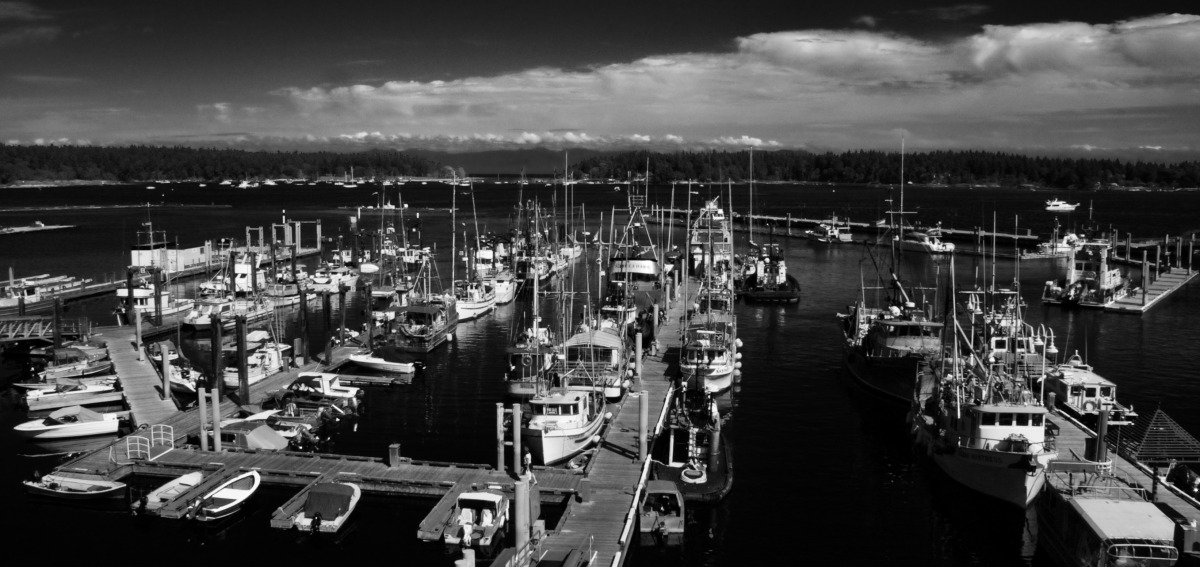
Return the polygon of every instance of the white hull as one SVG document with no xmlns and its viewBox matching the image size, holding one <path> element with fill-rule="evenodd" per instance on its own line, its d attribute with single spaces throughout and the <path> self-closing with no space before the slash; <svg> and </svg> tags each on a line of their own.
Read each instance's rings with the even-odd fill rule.
<svg viewBox="0 0 1200 567">
<path fill-rule="evenodd" d="M 198 471 L 180 476 L 164 484 L 147 494 L 145 498 L 145 510 L 156 510 L 201 482 L 203 478 L 203 473 Z"/>
<path fill-rule="evenodd" d="M 63 439 L 96 435 L 114 434 L 118 432 L 119 424 L 116 414 L 105 414 L 105 419 L 100 421 L 91 421 L 59 425 L 45 425 L 43 420 L 32 420 L 16 426 L 14 430 L 20 436 L 31 439 Z"/>
<path fill-rule="evenodd" d="M 493 288 L 495 295 L 495 305 L 503 305 L 512 302 L 515 298 L 517 287 L 515 280 L 509 279 L 507 280 L 494 280 L 490 282 Z"/>
<path fill-rule="evenodd" d="M 482 316 L 494 309 L 497 302 L 494 295 L 484 300 L 471 300 L 459 299 L 456 304 L 456 308 L 458 313 L 458 321 L 461 322 Z"/>
<path fill-rule="evenodd" d="M 250 471 L 234 477 L 207 494 L 201 502 L 199 510 L 194 510 L 196 519 L 203 521 L 212 521 L 227 517 L 238 511 L 244 503 L 257 489 L 262 481 L 258 471 Z"/>
<path fill-rule="evenodd" d="M 1023 460 L 1029 458 L 1024 455 L 1005 454 L 988 450 L 959 448 L 954 452 L 941 455 L 933 454 L 933 459 L 946 474 L 961 484 L 979 493 L 1010 503 L 1023 509 L 1028 507 L 1042 491 L 1046 479 L 1044 465 L 1032 472 L 1026 472 L 1025 468 L 1014 467 L 1015 461 L 1012 457 L 1016 456 Z"/>
<path fill-rule="evenodd" d="M 401 373 L 411 373 L 415 372 L 415 363 L 411 362 L 391 362 L 382 358 L 362 353 L 350 354 L 349 359 L 354 363 L 365 368 L 386 372 Z"/>
<path fill-rule="evenodd" d="M 580 428 L 549 430 L 524 428 L 522 432 L 522 441 L 528 447 L 535 460 L 547 466 L 557 464 L 577 455 L 586 449 L 598 440 L 597 436 L 604 422 L 604 414 L 600 414 L 584 427 Z"/>
</svg>

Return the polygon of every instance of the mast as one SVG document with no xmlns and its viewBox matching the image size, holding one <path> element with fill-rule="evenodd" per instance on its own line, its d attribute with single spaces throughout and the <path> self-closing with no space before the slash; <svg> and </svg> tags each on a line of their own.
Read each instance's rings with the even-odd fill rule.
<svg viewBox="0 0 1200 567">
<path fill-rule="evenodd" d="M 750 153 L 749 188 L 749 244 L 755 247 L 753 221 L 754 223 L 753 208 L 754 187 L 753 176 L 753 145 L 750 148 Z M 731 195 L 731 207 L 732 205 L 732 193 Z"/>
<path fill-rule="evenodd" d="M 456 249 L 456 234 L 457 230 L 456 213 L 456 205 L 457 183 L 452 183 L 452 205 L 451 209 L 452 213 L 452 228 L 451 233 L 452 239 L 451 262 L 451 286 L 453 290 L 455 285 L 456 263 L 455 259 Z"/>
</svg>

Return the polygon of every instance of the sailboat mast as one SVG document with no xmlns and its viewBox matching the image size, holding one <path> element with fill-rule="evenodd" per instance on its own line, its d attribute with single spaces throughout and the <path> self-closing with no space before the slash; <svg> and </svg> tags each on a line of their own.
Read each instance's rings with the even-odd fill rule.
<svg viewBox="0 0 1200 567">
<path fill-rule="evenodd" d="M 754 239 L 754 229 L 753 225 L 754 219 L 753 211 L 754 183 L 753 176 L 754 172 L 753 165 L 753 146 L 750 147 L 749 168 L 749 242 L 751 246 L 755 246 Z M 732 193 L 731 195 L 731 204 L 732 202 Z"/>
<path fill-rule="evenodd" d="M 452 205 L 451 209 L 452 215 L 452 223 L 451 234 L 452 238 L 451 261 L 451 285 L 453 290 L 456 273 L 456 234 L 457 230 L 456 213 L 456 205 L 457 183 L 452 183 Z"/>
</svg>

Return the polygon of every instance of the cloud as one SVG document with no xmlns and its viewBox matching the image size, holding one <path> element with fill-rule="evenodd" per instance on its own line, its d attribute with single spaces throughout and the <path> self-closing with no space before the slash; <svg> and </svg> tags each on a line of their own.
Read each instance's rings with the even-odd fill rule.
<svg viewBox="0 0 1200 567">
<path fill-rule="evenodd" d="M 862 15 L 852 20 L 852 23 L 866 27 L 873 28 L 877 27 L 878 23 L 878 19 L 876 17 L 869 15 Z"/>
<path fill-rule="evenodd" d="M 44 75 L 11 75 L 10 77 L 16 81 L 29 84 L 58 86 L 65 85 L 72 85 L 80 83 L 84 81 L 84 79 L 77 77 L 56 76 Z"/>
<path fill-rule="evenodd" d="M 0 47 L 4 47 L 26 43 L 45 42 L 53 41 L 61 32 L 61 28 L 54 26 L 23 26 L 0 33 Z"/>
<path fill-rule="evenodd" d="M 34 21 L 52 19 L 51 15 L 43 10 L 26 2 L 8 1 L 2 1 L 0 4 L 0 22 L 7 21 Z"/>
<path fill-rule="evenodd" d="M 197 105 L 197 111 L 203 116 L 216 121 L 222 124 L 227 124 L 231 123 L 232 119 L 233 106 L 227 102 L 217 102 L 215 103 Z"/>
</svg>

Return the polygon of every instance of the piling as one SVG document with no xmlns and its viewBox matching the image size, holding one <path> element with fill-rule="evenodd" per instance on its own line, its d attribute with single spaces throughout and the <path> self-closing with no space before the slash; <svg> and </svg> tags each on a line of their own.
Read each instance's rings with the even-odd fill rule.
<svg viewBox="0 0 1200 567">
<path fill-rule="evenodd" d="M 504 450 L 505 446 L 504 413 L 503 403 L 497 401 L 496 405 L 496 415 L 495 419 L 496 429 L 496 439 L 497 443 L 496 450 L 496 471 L 504 471 Z"/>
<path fill-rule="evenodd" d="M 211 392 L 213 427 L 212 426 L 213 436 L 213 450 L 219 452 L 222 450 L 220 432 L 221 434 L 220 424 L 221 420 L 219 391 L 215 387 Z M 206 433 L 201 430 L 202 437 Z"/>
<path fill-rule="evenodd" d="M 640 390 L 639 396 L 639 461 L 644 461 L 648 456 L 648 440 L 649 418 L 649 408 L 650 402 L 648 390 Z"/>
<path fill-rule="evenodd" d="M 515 545 L 517 549 L 522 549 L 528 543 L 529 537 L 529 527 L 530 523 L 529 512 L 529 475 L 524 473 L 520 475 L 515 483 Z"/>
<path fill-rule="evenodd" d="M 131 312 L 135 322 L 135 348 L 137 352 L 137 359 L 139 362 L 143 360 L 142 349 L 142 342 L 141 315 L 138 309 L 132 309 Z M 57 307 L 58 298 L 55 298 L 56 304 Z M 55 327 L 57 332 L 57 319 L 56 321 Z M 56 307 L 55 314 L 57 315 L 58 310 Z"/>
<path fill-rule="evenodd" d="M 293 366 L 298 367 L 303 366 L 306 362 L 306 353 L 302 350 L 303 346 L 303 341 L 299 338 L 295 338 L 293 341 Z"/>
<path fill-rule="evenodd" d="M 308 293 L 307 287 L 301 284 L 299 289 L 300 295 L 300 325 L 299 323 L 300 337 L 298 340 L 302 342 L 302 349 L 297 347 L 297 353 L 302 353 L 303 360 L 307 360 L 308 356 L 308 322 L 309 316 L 307 295 Z"/>
<path fill-rule="evenodd" d="M 713 471 L 717 470 L 721 439 L 721 420 L 719 414 L 713 425 L 711 432 L 711 439 L 708 460 L 708 469 Z"/>
<path fill-rule="evenodd" d="M 339 346 L 344 345 L 346 339 L 345 335 L 346 315 L 346 295 L 349 289 L 348 286 L 339 284 L 339 291 L 340 326 L 338 333 L 338 342 Z"/>
<path fill-rule="evenodd" d="M 1142 295 L 1141 302 L 1144 307 L 1147 302 L 1147 289 L 1150 283 L 1149 274 L 1149 267 L 1147 263 L 1147 251 L 1143 249 L 1142 260 Z"/>
<path fill-rule="evenodd" d="M 1100 462 L 1107 460 L 1107 443 L 1106 439 L 1109 419 L 1109 410 L 1101 409 L 1099 413 L 1096 442 L 1094 460 Z"/>
<path fill-rule="evenodd" d="M 332 309 L 331 304 L 331 292 L 325 291 L 321 293 L 324 325 L 324 329 L 329 330 L 331 326 L 331 313 Z"/>
<path fill-rule="evenodd" d="M 210 319 L 211 378 L 210 385 L 214 393 L 221 390 L 223 370 L 223 361 L 221 355 L 221 346 L 223 339 L 223 332 L 222 323 L 218 314 L 214 313 Z"/>
<path fill-rule="evenodd" d="M 400 454 L 401 447 L 400 443 L 392 443 L 389 445 L 388 462 L 388 469 L 397 469 L 401 461 L 401 452 Z"/>
<path fill-rule="evenodd" d="M 238 361 L 237 366 L 238 371 L 239 397 L 239 402 L 243 404 L 249 403 L 250 396 L 248 366 L 246 347 L 247 321 L 245 315 L 235 315 L 235 323 Z"/>
<path fill-rule="evenodd" d="M 259 288 L 258 287 L 257 275 L 258 271 L 258 260 L 257 253 L 251 251 L 250 256 L 250 272 L 251 286 L 248 293 L 252 295 L 257 293 Z M 261 231 L 260 233 L 260 239 L 261 237 Z"/>
<path fill-rule="evenodd" d="M 208 394 L 207 389 L 198 387 L 197 391 L 198 407 L 200 434 L 200 443 L 202 451 L 207 452 L 209 448 L 208 438 L 206 434 L 207 410 L 206 398 Z"/>
<path fill-rule="evenodd" d="M 1162 245 L 1156 244 L 1156 260 L 1154 264 L 1154 280 L 1158 280 L 1158 276 L 1161 272 L 1161 259 Z"/>
<path fill-rule="evenodd" d="M 1056 392 L 1051 392 L 1046 396 L 1045 407 L 1050 413 L 1054 413 L 1056 408 Z"/>
<path fill-rule="evenodd" d="M 159 347 L 161 364 L 162 390 L 161 399 L 164 400 L 168 399 L 170 390 L 170 369 L 168 357 L 169 353 L 165 343 L 159 343 Z"/>
<path fill-rule="evenodd" d="M 521 407 L 519 403 L 514 403 L 511 405 L 512 421 L 513 470 L 518 474 L 522 473 L 523 454 L 521 448 L 521 436 L 520 436 L 522 420 L 521 419 Z"/>
<path fill-rule="evenodd" d="M 656 302 L 653 306 L 653 317 L 651 327 L 651 333 L 653 337 L 657 340 L 658 334 L 658 328 L 660 316 L 660 306 Z"/>
<path fill-rule="evenodd" d="M 643 337 L 643 333 L 639 332 L 636 334 L 635 363 L 635 374 L 637 386 L 640 388 L 642 384 L 642 359 Z"/>
<path fill-rule="evenodd" d="M 61 324 L 62 302 L 61 297 L 55 295 L 53 302 L 53 333 L 52 338 L 53 346 L 57 348 L 62 346 Z M 140 346 L 140 333 L 138 333 L 138 343 Z M 139 349 L 139 361 L 141 355 Z"/>
</svg>

